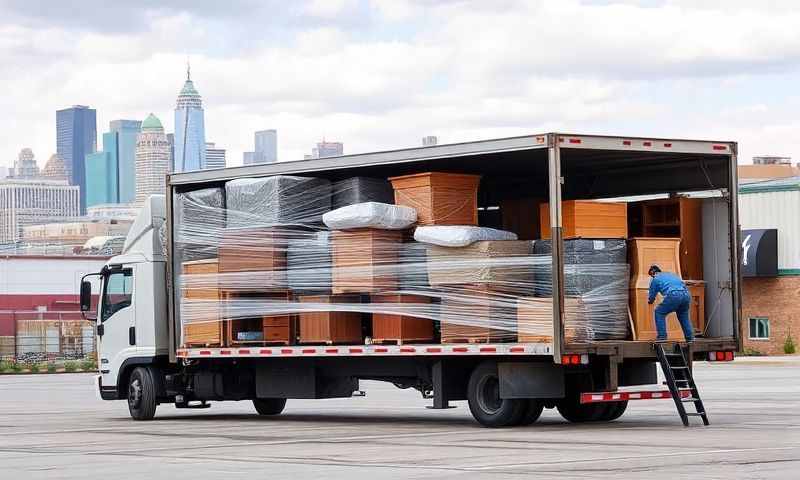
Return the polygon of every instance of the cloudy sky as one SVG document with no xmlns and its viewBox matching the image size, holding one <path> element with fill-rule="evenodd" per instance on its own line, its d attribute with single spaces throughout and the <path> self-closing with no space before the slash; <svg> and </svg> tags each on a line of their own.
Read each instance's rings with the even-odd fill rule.
<svg viewBox="0 0 800 480">
<path fill-rule="evenodd" d="M 254 0 L 140 0 L 136 2 L 20 0 L 0 0 L 0 110 L 0 165 L 10 166 L 22 147 L 32 147 L 41 165 L 55 150 L 55 110 L 81 103 L 98 109 L 98 137 L 115 118 L 141 119 L 153 111 L 172 132 L 175 98 L 184 81 L 187 56 L 191 59 L 193 80 L 204 101 L 207 139 L 228 149 L 228 165 L 240 164 L 244 150 L 252 150 L 252 132 L 266 127 L 279 129 L 279 160 L 297 160 L 322 138 L 345 142 L 345 154 L 418 145 L 425 134 L 438 135 L 441 143 L 560 130 L 590 133 L 738 140 L 743 163 L 758 154 L 792 155 L 800 162 L 800 8 L 796 1 L 702 0 L 649 1 L 415 0 L 319 0 L 290 2 Z"/>
</svg>

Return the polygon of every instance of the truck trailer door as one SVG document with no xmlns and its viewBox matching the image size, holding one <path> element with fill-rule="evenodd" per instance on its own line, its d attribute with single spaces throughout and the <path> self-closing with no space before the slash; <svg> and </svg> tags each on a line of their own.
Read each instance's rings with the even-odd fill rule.
<svg viewBox="0 0 800 480">
<path fill-rule="evenodd" d="M 135 320 L 133 296 L 133 270 L 129 268 L 111 269 L 104 279 L 98 321 L 101 327 L 98 333 L 100 370 L 103 385 L 116 385 L 119 370 L 124 360 L 136 354 L 136 343 Z"/>
</svg>

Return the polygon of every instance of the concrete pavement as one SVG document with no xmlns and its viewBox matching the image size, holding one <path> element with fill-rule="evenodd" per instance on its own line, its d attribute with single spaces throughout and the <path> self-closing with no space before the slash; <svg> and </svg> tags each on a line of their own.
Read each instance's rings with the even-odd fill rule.
<svg viewBox="0 0 800 480">
<path fill-rule="evenodd" d="M 626 414 L 614 423 L 574 425 L 564 422 L 555 410 L 546 410 L 541 420 L 531 427 L 497 430 L 481 428 L 472 420 L 463 401 L 456 410 L 434 411 L 423 408 L 430 403 L 411 390 L 398 390 L 389 384 L 362 382 L 365 398 L 308 401 L 290 400 L 283 415 L 273 418 L 256 417 L 250 402 L 217 403 L 207 410 L 178 410 L 163 404 L 153 422 L 135 422 L 129 419 L 125 402 L 103 402 L 96 398 L 92 376 L 84 374 L 0 376 L 0 473 L 7 479 L 65 478 L 86 480 L 115 478 L 175 479 L 264 478 L 268 475 L 295 479 L 416 478 L 515 478 L 541 474 L 553 478 L 766 478 L 796 478 L 800 467 L 800 363 L 788 359 L 781 361 L 738 361 L 731 364 L 696 364 L 696 375 L 713 425 L 683 428 L 670 400 L 632 402 Z"/>
</svg>

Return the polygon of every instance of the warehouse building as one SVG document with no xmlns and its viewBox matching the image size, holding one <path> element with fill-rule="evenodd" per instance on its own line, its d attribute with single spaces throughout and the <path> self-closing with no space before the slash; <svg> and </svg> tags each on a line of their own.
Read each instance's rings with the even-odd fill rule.
<svg viewBox="0 0 800 480">
<path fill-rule="evenodd" d="M 743 343 L 745 352 L 773 355 L 792 353 L 790 345 L 800 342 L 800 304 L 798 298 L 800 291 L 800 226 L 800 177 L 796 176 L 747 184 L 740 187 L 739 203 L 742 232 L 743 312 L 741 326 Z"/>
</svg>

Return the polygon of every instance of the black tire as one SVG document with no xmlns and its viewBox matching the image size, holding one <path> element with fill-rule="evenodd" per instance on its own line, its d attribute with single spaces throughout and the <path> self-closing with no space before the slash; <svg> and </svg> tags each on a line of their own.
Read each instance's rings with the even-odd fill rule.
<svg viewBox="0 0 800 480">
<path fill-rule="evenodd" d="M 278 415 L 284 410 L 286 403 L 286 398 L 262 398 L 260 399 L 253 399 L 253 404 L 256 410 L 259 415 Z"/>
<path fill-rule="evenodd" d="M 150 420 L 154 417 L 157 405 L 156 390 L 156 383 L 153 370 L 147 367 L 138 367 L 133 370 L 129 379 L 127 398 L 130 415 L 135 420 Z"/>
<path fill-rule="evenodd" d="M 609 422 L 613 421 L 621 417 L 625 412 L 628 405 L 628 401 L 622 401 L 618 402 L 613 402 L 608 404 L 609 406 L 605 416 L 600 420 Z"/>
<path fill-rule="evenodd" d="M 534 399 L 529 399 L 525 408 L 525 410 L 520 421 L 519 420 L 519 425 L 524 426 L 530 425 L 537 421 L 541 415 L 544 408 L 544 404 L 538 400 Z"/>
<path fill-rule="evenodd" d="M 469 379 L 467 395 L 470 411 L 477 422 L 484 426 L 494 428 L 511 426 L 519 423 L 524 415 L 528 400 L 504 399 L 499 398 L 499 380 L 496 363 L 492 362 L 486 362 L 477 366 L 473 371 Z"/>
</svg>

